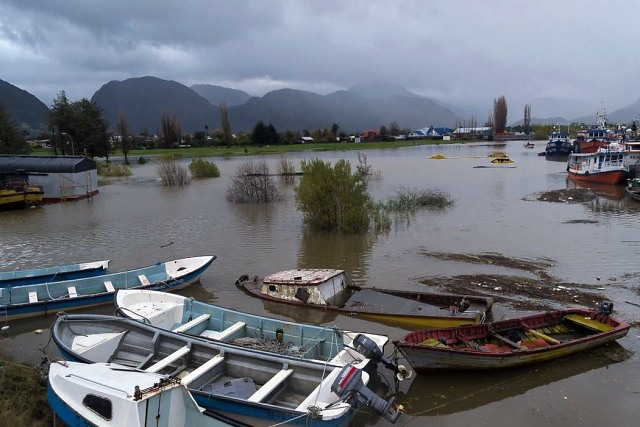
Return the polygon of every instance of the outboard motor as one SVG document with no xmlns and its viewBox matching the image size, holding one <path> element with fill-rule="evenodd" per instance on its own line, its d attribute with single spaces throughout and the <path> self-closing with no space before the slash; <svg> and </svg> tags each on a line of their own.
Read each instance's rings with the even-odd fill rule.
<svg viewBox="0 0 640 427">
<path fill-rule="evenodd" d="M 398 419 L 401 412 L 392 407 L 396 397 L 392 397 L 388 402 L 377 395 L 364 385 L 362 378 L 362 371 L 354 366 L 346 365 L 342 370 L 331 386 L 331 391 L 338 395 L 343 400 L 347 400 L 353 396 L 358 403 L 369 406 L 391 423 L 395 423 Z"/>
<path fill-rule="evenodd" d="M 607 315 L 607 316 L 613 313 L 613 302 L 609 301 L 602 301 L 599 308 L 598 313 L 599 314 L 603 315 Z"/>
<path fill-rule="evenodd" d="M 412 372 L 408 370 L 402 365 L 397 365 L 383 355 L 382 351 L 372 339 L 363 334 L 358 334 L 353 341 L 353 347 L 357 352 L 361 354 L 366 358 L 370 359 L 378 363 L 382 363 L 389 369 L 390 369 L 396 373 L 396 377 L 401 381 L 406 378 L 410 378 L 412 376 Z"/>
</svg>

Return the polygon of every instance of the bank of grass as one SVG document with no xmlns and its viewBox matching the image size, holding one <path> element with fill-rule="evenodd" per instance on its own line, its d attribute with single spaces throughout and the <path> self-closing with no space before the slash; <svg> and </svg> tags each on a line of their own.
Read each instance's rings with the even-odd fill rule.
<svg viewBox="0 0 640 427">
<path fill-rule="evenodd" d="M 258 146 L 249 145 L 245 146 L 213 147 L 193 147 L 162 149 L 130 150 L 128 154 L 129 158 L 134 158 L 169 154 L 178 157 L 191 158 L 259 155 L 274 154 L 281 155 L 289 152 L 308 151 L 318 152 L 327 151 L 345 151 L 392 148 L 397 148 L 424 145 L 450 145 L 476 141 L 454 141 L 432 140 L 400 140 L 387 142 L 337 143 L 323 143 Z M 53 149 L 34 149 L 31 154 L 40 155 L 53 155 Z M 122 152 L 118 150 L 109 156 L 123 156 Z"/>
<path fill-rule="evenodd" d="M 42 427 L 53 425 L 53 414 L 48 404 L 46 396 L 46 385 L 38 370 L 31 366 L 18 362 L 0 354 L 0 426 L 25 427 L 29 426 Z"/>
</svg>

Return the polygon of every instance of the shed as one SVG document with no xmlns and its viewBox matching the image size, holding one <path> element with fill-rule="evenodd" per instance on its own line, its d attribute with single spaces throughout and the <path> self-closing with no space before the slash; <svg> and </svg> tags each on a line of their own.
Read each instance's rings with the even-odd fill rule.
<svg viewBox="0 0 640 427">
<path fill-rule="evenodd" d="M 0 173 L 11 174 L 28 174 L 30 183 L 42 185 L 44 192 L 43 202 L 49 203 L 82 199 L 98 194 L 97 171 L 96 162 L 90 158 L 79 156 L 40 156 L 18 155 L 0 155 Z"/>
</svg>

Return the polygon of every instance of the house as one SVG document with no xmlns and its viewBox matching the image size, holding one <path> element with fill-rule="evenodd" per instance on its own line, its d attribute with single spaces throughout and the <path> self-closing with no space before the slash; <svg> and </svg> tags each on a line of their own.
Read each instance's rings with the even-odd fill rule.
<svg viewBox="0 0 640 427">
<path fill-rule="evenodd" d="M 301 136 L 298 142 L 301 144 L 309 143 L 313 143 L 314 141 L 313 137 L 309 136 Z"/>
<path fill-rule="evenodd" d="M 0 173 L 9 174 L 28 174 L 30 184 L 41 185 L 44 191 L 43 203 L 51 203 L 65 201 L 71 201 L 91 197 L 98 194 L 97 173 L 96 162 L 90 158 L 79 156 L 40 156 L 18 155 L 0 155 Z"/>
<path fill-rule="evenodd" d="M 409 139 L 441 139 L 445 136 L 450 135 L 453 131 L 452 129 L 445 127 L 433 128 L 435 127 L 431 126 L 427 128 L 423 128 L 416 130 L 412 131 L 408 136 Z"/>
<path fill-rule="evenodd" d="M 456 139 L 477 139 L 481 138 L 484 139 L 488 139 L 492 134 L 492 127 L 460 127 L 452 131 Z"/>
</svg>

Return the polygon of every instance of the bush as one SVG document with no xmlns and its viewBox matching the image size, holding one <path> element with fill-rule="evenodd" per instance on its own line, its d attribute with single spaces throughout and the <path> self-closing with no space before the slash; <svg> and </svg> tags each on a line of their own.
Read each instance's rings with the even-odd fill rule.
<svg viewBox="0 0 640 427">
<path fill-rule="evenodd" d="M 301 165 L 303 174 L 299 186 L 295 189 L 298 208 L 303 214 L 305 224 L 313 229 L 328 231 L 339 231 L 347 233 L 362 233 L 368 231 L 370 214 L 373 208 L 373 203 L 367 191 L 367 182 L 366 175 L 359 171 L 352 173 L 350 163 L 342 158 L 333 166 L 318 159 L 303 161 Z"/>
<path fill-rule="evenodd" d="M 280 181 L 289 184 L 295 182 L 295 166 L 292 161 L 286 158 L 286 156 L 282 155 L 279 160 L 277 166 L 277 170 L 278 176 Z"/>
<path fill-rule="evenodd" d="M 185 167 L 177 163 L 174 157 L 170 155 L 162 155 L 160 159 L 159 163 L 156 169 L 158 175 L 164 186 L 184 186 L 190 184 L 190 178 L 189 173 Z"/>
<path fill-rule="evenodd" d="M 131 169 L 127 165 L 111 163 L 112 162 L 102 162 L 96 161 L 97 171 L 97 175 L 105 177 L 116 177 L 131 176 L 132 174 Z"/>
<path fill-rule="evenodd" d="M 269 168 L 265 160 L 256 161 L 250 160 L 239 166 L 232 179 L 232 181 L 226 192 L 226 199 L 229 201 L 243 203 L 254 202 L 259 203 L 264 202 L 266 203 L 281 200 L 282 196 L 278 191 L 269 172 Z"/>
<path fill-rule="evenodd" d="M 220 177 L 220 172 L 217 166 L 211 162 L 210 162 L 199 157 L 192 160 L 188 167 L 190 172 L 193 177 L 197 179 L 202 178 Z"/>
</svg>

